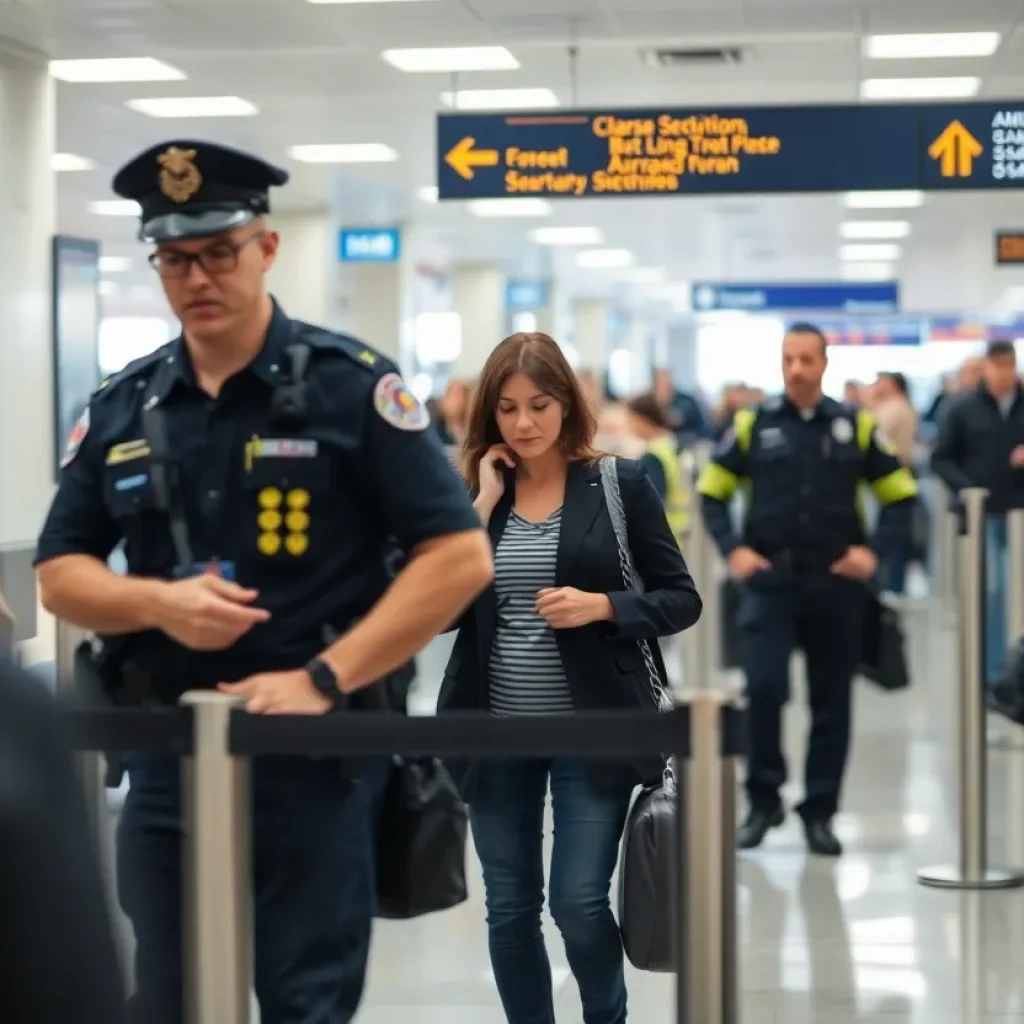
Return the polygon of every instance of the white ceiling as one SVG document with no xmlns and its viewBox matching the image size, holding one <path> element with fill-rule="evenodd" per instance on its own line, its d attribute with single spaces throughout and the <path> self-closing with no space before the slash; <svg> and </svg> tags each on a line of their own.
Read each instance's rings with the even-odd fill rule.
<svg viewBox="0 0 1024 1024">
<path fill-rule="evenodd" d="M 58 85 L 58 150 L 92 158 L 97 169 L 59 175 L 59 230 L 102 240 L 106 253 L 137 256 L 139 270 L 119 277 L 130 287 L 149 282 L 131 220 L 89 214 L 88 202 L 109 197 L 109 179 L 123 161 L 154 142 L 173 137 L 212 138 L 253 150 L 294 170 L 292 183 L 274 197 L 278 212 L 333 209 L 349 224 L 416 223 L 415 244 L 434 259 L 503 259 L 513 272 L 542 272 L 552 267 L 578 292 L 607 290 L 614 276 L 573 272 L 571 253 L 539 250 L 526 234 L 536 224 L 598 226 L 610 246 L 630 248 L 642 266 L 665 267 L 673 280 L 837 278 L 839 225 L 845 217 L 840 197 L 820 196 L 587 200 L 556 205 L 553 216 L 539 220 L 480 220 L 457 204 L 423 204 L 415 192 L 434 181 L 434 120 L 440 93 L 454 87 L 450 75 L 404 74 L 381 60 L 385 47 L 506 45 L 523 65 L 518 71 L 461 74 L 458 88 L 549 87 L 565 105 L 597 107 L 855 102 L 864 77 L 978 75 L 983 79 L 979 98 L 1024 98 L 1024 0 L 443 0 L 402 3 L 311 4 L 301 0 L 54 0 L 55 24 L 49 50 L 55 58 L 155 56 L 185 71 L 186 81 L 121 85 Z M 1024 285 L 1024 273 L 991 268 L 992 231 L 1024 225 L 1024 192 L 932 196 L 916 211 L 857 212 L 857 219 L 909 219 L 913 226 L 899 267 L 914 306 L 995 303 L 1008 285 Z M 1002 32 L 1004 42 L 991 58 L 870 62 L 861 57 L 861 38 L 868 33 L 980 30 Z M 151 119 L 124 106 L 132 97 L 238 95 L 259 107 L 258 117 L 189 121 Z M 395 164 L 330 168 L 290 164 L 285 151 L 293 144 L 382 141 L 401 153 Z M 742 45 L 750 54 L 742 65 L 673 70 L 649 68 L 639 57 L 644 47 Z M 568 45 L 579 44 L 575 97 L 572 93 Z"/>
</svg>

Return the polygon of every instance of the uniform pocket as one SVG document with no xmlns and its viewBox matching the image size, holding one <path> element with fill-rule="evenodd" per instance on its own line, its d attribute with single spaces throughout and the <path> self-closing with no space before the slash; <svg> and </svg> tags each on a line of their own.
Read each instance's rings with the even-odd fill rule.
<svg viewBox="0 0 1024 1024">
<path fill-rule="evenodd" d="M 327 530 L 325 519 L 328 513 L 324 499 L 330 484 L 330 460 L 328 455 L 319 454 L 312 458 L 263 457 L 255 460 L 245 477 L 245 556 L 261 561 L 272 560 L 278 564 L 304 563 L 319 556 Z"/>
</svg>

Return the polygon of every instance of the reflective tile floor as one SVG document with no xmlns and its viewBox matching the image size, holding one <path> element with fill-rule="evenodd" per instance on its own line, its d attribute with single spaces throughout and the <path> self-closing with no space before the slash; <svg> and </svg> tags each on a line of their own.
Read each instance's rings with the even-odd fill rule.
<svg viewBox="0 0 1024 1024">
<path fill-rule="evenodd" d="M 1024 1024 L 1024 888 L 977 894 L 923 888 L 915 880 L 918 867 L 951 861 L 956 856 L 955 699 L 955 633 L 936 605 L 916 601 L 906 610 L 915 683 L 908 694 L 883 694 L 860 682 L 857 689 L 855 744 L 839 830 L 848 851 L 835 863 L 807 856 L 798 824 L 791 820 L 757 851 L 742 856 L 739 873 L 741 1024 Z M 453 912 L 415 922 L 377 924 L 367 996 L 357 1021 L 364 1024 L 505 1024 L 490 974 L 479 874 L 473 867 L 471 901 Z M 1024 867 L 1024 740 L 1020 749 L 991 748 L 989 806 L 992 862 Z M 630 973 L 630 1021 L 643 1024 L 674 1023 L 674 977 Z M 583 1024 L 579 999 L 556 931 L 548 920 L 546 926 L 558 993 L 558 1024 Z M 420 660 L 419 708 L 429 711 L 450 641 L 441 639 Z M 788 728 L 792 772 L 799 779 L 805 719 L 798 673 Z M 787 795 L 796 803 L 799 785 Z"/>
</svg>

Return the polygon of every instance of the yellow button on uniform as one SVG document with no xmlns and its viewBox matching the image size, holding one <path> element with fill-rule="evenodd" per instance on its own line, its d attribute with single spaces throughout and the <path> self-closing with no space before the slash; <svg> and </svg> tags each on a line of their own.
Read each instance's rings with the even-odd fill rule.
<svg viewBox="0 0 1024 1024">
<path fill-rule="evenodd" d="M 258 499 L 259 505 L 265 509 L 274 509 L 280 507 L 282 500 L 282 492 L 276 487 L 266 487 L 259 492 Z"/>
<path fill-rule="evenodd" d="M 258 523 L 261 531 L 268 532 L 275 531 L 279 529 L 282 523 L 282 517 L 281 512 L 275 509 L 265 509 L 258 515 Z"/>
<path fill-rule="evenodd" d="M 301 533 L 308 530 L 310 522 L 310 516 L 304 511 L 294 510 L 289 512 L 285 518 L 286 525 L 288 530 L 295 533 Z"/>
<path fill-rule="evenodd" d="M 295 510 L 304 510 L 310 505 L 310 495 L 308 491 L 304 489 L 298 488 L 288 491 L 286 501 L 289 508 Z"/>
<path fill-rule="evenodd" d="M 265 532 L 260 534 L 257 544 L 260 552 L 267 556 L 273 556 L 280 550 L 281 544 L 281 538 L 279 534 L 274 532 Z"/>
<path fill-rule="evenodd" d="M 298 557 L 305 553 L 309 544 L 308 537 L 302 533 L 290 533 L 285 540 L 285 545 L 288 552 L 293 556 Z"/>
</svg>

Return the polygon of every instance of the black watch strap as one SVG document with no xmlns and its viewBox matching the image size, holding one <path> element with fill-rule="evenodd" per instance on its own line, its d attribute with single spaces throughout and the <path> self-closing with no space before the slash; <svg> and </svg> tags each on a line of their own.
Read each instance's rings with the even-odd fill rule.
<svg viewBox="0 0 1024 1024">
<path fill-rule="evenodd" d="M 331 701 L 333 711 L 345 708 L 347 701 L 347 697 L 338 686 L 338 679 L 334 671 L 326 661 L 316 656 L 305 667 L 316 689 Z"/>
</svg>

